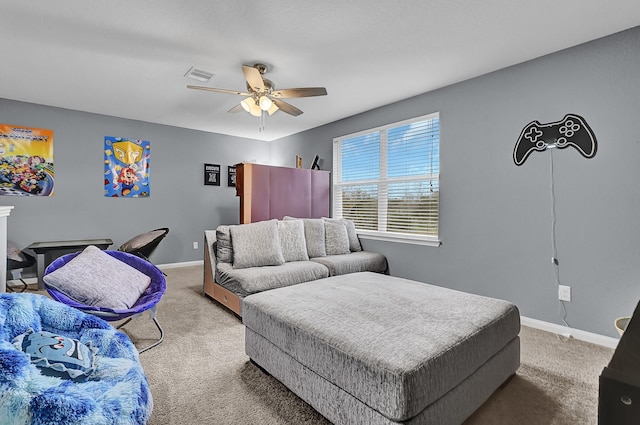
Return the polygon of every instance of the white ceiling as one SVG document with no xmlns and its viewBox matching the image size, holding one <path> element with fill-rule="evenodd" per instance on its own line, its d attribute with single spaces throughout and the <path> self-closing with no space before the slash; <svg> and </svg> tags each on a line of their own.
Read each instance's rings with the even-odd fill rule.
<svg viewBox="0 0 640 425">
<path fill-rule="evenodd" d="M 262 140 L 273 140 L 594 39 L 640 25 L 640 0 L 388 0 L 117 0 L 103 1 L 71 0 L 0 0 L 0 98 L 4 98 Z M 267 118 L 265 131 L 258 132 L 259 119 L 243 112 L 235 114 L 226 112 L 242 100 L 241 96 L 186 89 L 186 84 L 202 84 L 183 76 L 193 66 L 216 74 L 208 86 L 242 91 L 246 90 L 241 64 L 266 63 L 270 68 L 266 76 L 279 88 L 326 86 L 328 96 L 287 100 L 305 113 L 295 117 L 279 112 Z M 10 124 L 38 126 L 32 122 Z"/>
</svg>

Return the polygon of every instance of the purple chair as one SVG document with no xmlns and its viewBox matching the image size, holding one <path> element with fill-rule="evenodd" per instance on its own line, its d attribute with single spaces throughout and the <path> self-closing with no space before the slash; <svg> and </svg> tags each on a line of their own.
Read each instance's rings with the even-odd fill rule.
<svg viewBox="0 0 640 425">
<path fill-rule="evenodd" d="M 57 301 L 111 322 L 127 319 L 122 323 L 115 328 L 120 329 L 136 316 L 148 310 L 152 319 L 160 333 L 159 339 L 149 346 L 138 351 L 141 353 L 161 343 L 164 336 L 164 332 L 156 316 L 156 307 L 166 290 L 166 282 L 163 272 L 150 262 L 135 255 L 120 251 L 106 250 L 104 252 L 136 269 L 151 278 L 151 282 L 145 291 L 130 309 L 118 310 L 97 306 L 84 305 L 68 297 L 63 293 L 45 284 L 45 288 L 51 297 Z M 62 256 L 53 261 L 45 270 L 45 276 L 60 268 L 77 256 L 79 252 Z"/>
</svg>

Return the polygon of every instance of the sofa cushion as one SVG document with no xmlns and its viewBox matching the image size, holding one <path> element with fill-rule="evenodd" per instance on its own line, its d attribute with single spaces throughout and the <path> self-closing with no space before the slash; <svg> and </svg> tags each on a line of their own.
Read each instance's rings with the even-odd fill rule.
<svg viewBox="0 0 640 425">
<path fill-rule="evenodd" d="M 329 275 L 334 276 L 367 271 L 381 273 L 387 272 L 387 261 L 385 256 L 379 253 L 363 251 L 346 254 L 338 255 L 331 255 L 312 259 L 310 260 L 323 265 L 329 269 Z"/>
<path fill-rule="evenodd" d="M 230 226 L 231 239 L 233 250 L 233 268 L 244 268 L 281 265 L 285 263 L 279 238 L 277 220 L 274 220 Z"/>
<path fill-rule="evenodd" d="M 321 264 L 309 261 L 297 261 L 295 262 L 290 262 L 277 266 L 269 266 L 240 269 L 234 269 L 229 263 L 218 263 L 216 269 L 219 280 L 217 283 L 242 298 L 248 295 L 259 292 L 315 280 L 329 276 L 328 269 Z"/>
<path fill-rule="evenodd" d="M 90 245 L 79 254 L 61 267 L 47 274 L 43 278 L 44 282 L 78 303 L 91 306 L 98 306 L 115 310 L 125 310 L 131 308 L 150 284 L 151 278 L 124 262 L 117 259 L 102 251 L 95 246 Z"/>
<path fill-rule="evenodd" d="M 355 252 L 362 251 L 362 249 L 358 235 L 353 221 L 348 219 L 340 218 L 331 218 L 323 217 L 323 220 L 328 221 L 342 222 L 345 226 L 347 231 L 349 242 L 349 247 L 351 252 Z"/>
<path fill-rule="evenodd" d="M 350 253 L 350 247 L 348 234 L 344 222 L 335 220 L 323 220 L 325 228 L 325 246 L 327 255 L 337 255 Z"/>
<path fill-rule="evenodd" d="M 309 257 L 307 253 L 306 241 L 304 233 L 304 225 L 302 220 L 284 220 L 282 221 L 278 221 L 278 229 L 282 251 L 285 262 L 298 261 L 308 261 Z"/>
<path fill-rule="evenodd" d="M 362 251 L 361 243 L 357 234 L 354 222 L 351 220 L 343 219 L 346 227 L 349 239 L 350 249 L 351 252 L 357 252 Z"/>
<path fill-rule="evenodd" d="M 325 231 L 323 219 L 315 219 L 303 218 L 302 220 L 304 224 L 304 230 L 308 256 L 311 258 L 318 257 L 326 256 L 325 239 Z M 298 220 L 294 217 L 284 216 L 284 220 Z"/>
<path fill-rule="evenodd" d="M 233 263 L 233 250 L 231 240 L 230 230 L 228 225 L 221 225 L 216 228 L 216 249 L 215 254 L 218 262 L 222 262 L 229 263 Z"/>
</svg>

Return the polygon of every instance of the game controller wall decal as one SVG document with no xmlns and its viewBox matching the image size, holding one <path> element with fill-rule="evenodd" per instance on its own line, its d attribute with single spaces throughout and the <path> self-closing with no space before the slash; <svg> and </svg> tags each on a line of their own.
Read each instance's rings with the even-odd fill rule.
<svg viewBox="0 0 640 425">
<path fill-rule="evenodd" d="M 547 149 L 556 148 L 562 149 L 571 146 L 587 158 L 593 158 L 597 150 L 597 141 L 595 135 L 582 116 L 574 114 L 568 114 L 560 121 L 544 124 L 537 121 L 533 121 L 523 128 L 514 149 L 513 156 L 514 161 L 517 166 L 522 165 L 531 153 L 535 151 L 543 151 Z"/>
<path fill-rule="evenodd" d="M 532 152 L 556 148 L 563 149 L 570 146 L 574 148 L 586 158 L 593 158 L 597 150 L 597 141 L 595 135 L 583 117 L 575 114 L 566 114 L 561 121 L 543 124 L 538 121 L 532 121 L 524 127 L 518 139 L 513 152 L 513 159 L 517 166 L 522 165 Z M 556 233 L 556 220 L 554 180 L 554 169 L 553 152 L 549 151 L 550 169 L 550 186 L 552 225 L 551 236 L 551 260 L 555 278 L 555 282 L 559 290 L 561 284 L 559 270 L 560 265 L 557 254 Z M 567 312 L 564 302 L 568 300 L 559 297 L 559 302 L 563 312 L 561 319 L 567 327 L 572 328 L 567 321 Z"/>
</svg>

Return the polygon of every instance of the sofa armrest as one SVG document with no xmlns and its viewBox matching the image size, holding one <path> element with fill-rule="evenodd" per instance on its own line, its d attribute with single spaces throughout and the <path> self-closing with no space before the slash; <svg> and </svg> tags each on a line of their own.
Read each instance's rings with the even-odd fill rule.
<svg viewBox="0 0 640 425">
<path fill-rule="evenodd" d="M 206 289 L 207 279 L 211 283 L 215 281 L 216 267 L 216 230 L 205 230 L 204 233 L 204 270 L 205 268 L 203 285 Z"/>
</svg>

